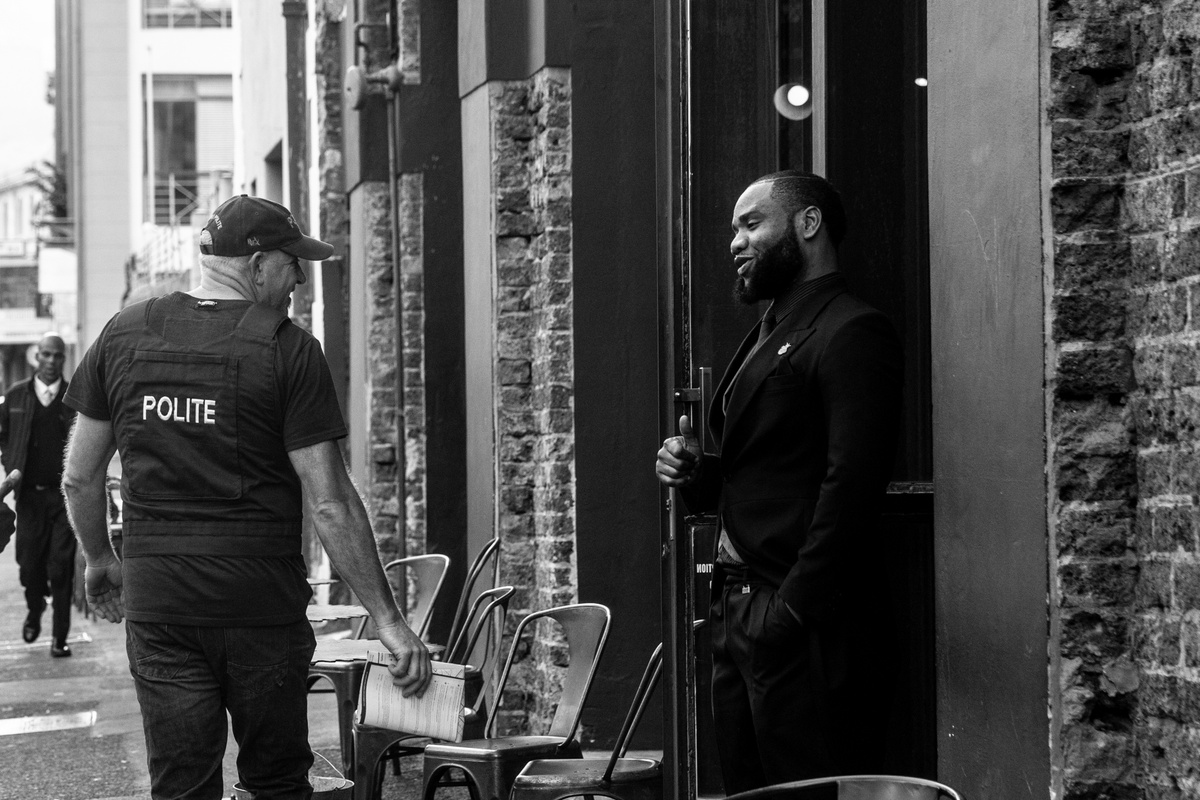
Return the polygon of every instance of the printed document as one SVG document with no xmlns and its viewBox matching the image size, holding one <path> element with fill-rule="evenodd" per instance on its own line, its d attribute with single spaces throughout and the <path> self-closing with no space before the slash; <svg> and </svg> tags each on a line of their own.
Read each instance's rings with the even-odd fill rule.
<svg viewBox="0 0 1200 800">
<path fill-rule="evenodd" d="M 400 688 L 394 684 L 386 665 L 393 659 L 390 653 L 370 653 L 362 683 L 357 713 L 357 721 L 362 724 L 454 742 L 461 742 L 463 734 L 465 666 L 443 662 L 432 662 L 432 679 L 422 697 L 404 697 Z"/>
</svg>

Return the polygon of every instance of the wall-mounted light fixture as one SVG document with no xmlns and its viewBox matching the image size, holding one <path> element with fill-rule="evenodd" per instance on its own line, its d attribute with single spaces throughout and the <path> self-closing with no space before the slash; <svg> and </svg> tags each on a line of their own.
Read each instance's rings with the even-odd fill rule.
<svg viewBox="0 0 1200 800">
<path fill-rule="evenodd" d="M 403 82 L 402 76 L 395 64 L 391 64 L 387 67 L 374 73 L 367 74 L 362 68 L 355 66 L 349 67 L 346 71 L 344 79 L 344 89 L 349 107 L 354 110 L 361 110 L 365 102 L 366 91 L 368 83 L 386 84 L 390 91 L 394 92 L 398 91 Z"/>
<path fill-rule="evenodd" d="M 813 112 L 812 92 L 804 85 L 797 83 L 788 83 L 780 86 L 774 93 L 773 102 L 778 113 L 789 120 L 798 121 L 808 118 Z"/>
</svg>

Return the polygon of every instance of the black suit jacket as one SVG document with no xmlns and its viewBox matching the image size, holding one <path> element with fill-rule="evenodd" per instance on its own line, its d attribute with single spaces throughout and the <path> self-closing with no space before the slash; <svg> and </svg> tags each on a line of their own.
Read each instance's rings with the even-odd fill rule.
<svg viewBox="0 0 1200 800">
<path fill-rule="evenodd" d="M 0 460 L 6 473 L 14 469 L 25 470 L 25 466 L 35 407 L 39 402 L 34 386 L 34 380 L 30 378 L 13 385 L 0 404 Z M 68 387 L 68 381 L 63 377 L 55 398 L 57 410 L 68 432 L 73 424 L 75 411 L 61 402 Z"/>
<path fill-rule="evenodd" d="M 757 325 L 746 337 L 717 388 L 708 421 L 721 453 L 704 455 L 697 479 L 681 491 L 692 512 L 717 510 L 734 545 L 754 573 L 771 584 L 804 622 L 827 622 L 838 618 L 859 595 L 864 572 L 856 569 L 856 553 L 869 546 L 893 463 L 901 403 L 903 356 L 895 331 L 885 316 L 849 293 L 842 279 L 823 286 L 785 317 L 737 375 L 740 366 L 758 339 Z M 725 395 L 735 377 L 726 410 L 722 408 Z"/>
</svg>

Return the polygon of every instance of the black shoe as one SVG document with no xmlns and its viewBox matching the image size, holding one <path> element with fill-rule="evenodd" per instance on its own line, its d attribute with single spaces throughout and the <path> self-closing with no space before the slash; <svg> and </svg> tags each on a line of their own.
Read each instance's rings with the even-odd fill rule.
<svg viewBox="0 0 1200 800">
<path fill-rule="evenodd" d="M 31 643 L 35 641 L 40 634 L 41 629 L 40 622 L 40 615 L 36 615 L 32 612 L 29 612 L 23 625 L 22 634 L 23 640 L 27 643 Z"/>
<path fill-rule="evenodd" d="M 70 657 L 72 652 L 68 644 L 64 641 L 60 643 L 56 641 L 52 643 L 50 652 L 52 657 L 57 658 Z"/>
</svg>

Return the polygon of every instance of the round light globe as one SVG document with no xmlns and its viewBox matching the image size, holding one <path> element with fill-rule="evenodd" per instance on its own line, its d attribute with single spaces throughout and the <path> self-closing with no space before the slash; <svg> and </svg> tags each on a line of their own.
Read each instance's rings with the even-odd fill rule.
<svg viewBox="0 0 1200 800">
<path fill-rule="evenodd" d="M 786 94 L 788 102 L 797 107 L 805 105 L 810 100 L 810 93 L 808 89 L 801 85 L 795 84 L 788 89 Z"/>
<path fill-rule="evenodd" d="M 789 120 L 798 121 L 808 118 L 813 113 L 813 106 L 811 93 L 807 87 L 797 83 L 787 83 L 778 87 L 773 96 L 773 103 L 778 113 Z"/>
</svg>

